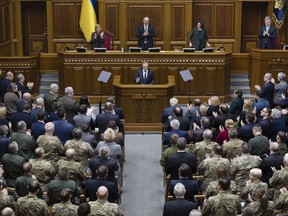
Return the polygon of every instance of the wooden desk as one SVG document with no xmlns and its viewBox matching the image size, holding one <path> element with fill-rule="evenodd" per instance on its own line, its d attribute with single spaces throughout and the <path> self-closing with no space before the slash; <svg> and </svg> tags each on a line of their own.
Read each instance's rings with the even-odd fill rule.
<svg viewBox="0 0 288 216">
<path fill-rule="evenodd" d="M 175 84 L 175 80 L 173 75 L 169 75 L 167 84 L 144 85 L 132 84 L 122 84 L 120 75 L 116 75 L 113 82 L 115 97 L 118 105 L 122 107 L 125 114 L 125 122 L 130 123 L 159 123 L 161 118 L 161 114 L 163 109 L 163 104 L 165 104 L 173 95 Z M 135 112 L 130 112 L 133 110 Z"/>
<path fill-rule="evenodd" d="M 258 84 L 261 86 L 264 84 L 263 78 L 265 74 L 265 73 L 270 72 L 276 80 L 277 82 L 277 76 L 278 72 L 288 72 L 288 51 L 278 50 L 251 49 L 250 54 L 250 67 L 249 71 L 250 81 L 250 88 L 251 92 L 255 92 L 255 85 Z"/>
<path fill-rule="evenodd" d="M 164 84 L 168 82 L 168 75 L 173 75 L 175 79 L 174 95 L 184 103 L 188 102 L 188 82 L 184 82 L 179 74 L 179 71 L 187 69 L 191 71 L 194 79 L 190 84 L 192 98 L 201 98 L 206 101 L 210 96 L 217 95 L 221 100 L 226 102 L 230 101 L 230 77 L 231 53 L 220 52 L 210 53 L 197 52 L 193 53 L 188 53 L 168 51 L 157 53 L 142 52 L 140 53 L 122 53 L 118 51 L 114 51 L 102 53 L 96 53 L 92 52 L 80 53 L 69 51 L 70 52 L 58 53 L 59 70 L 60 92 L 63 93 L 66 86 L 73 86 L 76 95 L 81 95 L 85 94 L 93 98 L 99 98 L 100 92 L 100 86 L 97 79 L 102 70 L 112 72 L 112 76 L 107 84 L 103 84 L 102 89 L 102 95 L 114 95 L 115 93 L 112 87 L 113 76 L 120 75 L 122 84 L 132 84 L 136 72 L 141 66 L 144 60 L 149 62 L 150 68 L 154 71 L 156 84 Z M 170 105 L 168 100 L 162 107 Z"/>
</svg>

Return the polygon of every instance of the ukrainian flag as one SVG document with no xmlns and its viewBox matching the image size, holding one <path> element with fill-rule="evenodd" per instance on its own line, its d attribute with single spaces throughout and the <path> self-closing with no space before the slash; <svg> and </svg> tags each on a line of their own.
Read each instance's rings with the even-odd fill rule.
<svg viewBox="0 0 288 216">
<path fill-rule="evenodd" d="M 285 17 L 285 0 L 275 0 L 274 10 L 273 11 L 273 15 L 272 17 L 274 21 L 277 28 L 278 29 L 280 29 L 284 23 Z"/>
<path fill-rule="evenodd" d="M 92 32 L 94 32 L 96 24 L 97 24 L 97 17 L 96 17 L 94 0 L 82 0 L 82 4 L 80 18 L 80 26 L 87 42 L 90 42 Z"/>
</svg>

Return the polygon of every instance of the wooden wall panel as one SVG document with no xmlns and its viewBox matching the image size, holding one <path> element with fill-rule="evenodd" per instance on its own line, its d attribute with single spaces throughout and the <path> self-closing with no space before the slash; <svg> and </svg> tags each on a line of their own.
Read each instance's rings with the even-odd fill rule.
<svg viewBox="0 0 288 216">
<path fill-rule="evenodd" d="M 11 19 L 10 21 L 9 5 L 9 1 L 5 0 L 4 0 L 0 2 L 0 56 L 10 56 L 11 54 L 11 40 L 10 29 L 10 25 Z"/>
<path fill-rule="evenodd" d="M 185 41 L 185 35 L 186 33 L 182 30 L 185 29 L 185 10 L 184 5 L 173 5 L 172 14 L 173 19 L 172 28 L 172 34 L 171 39 L 174 41 Z"/>
<path fill-rule="evenodd" d="M 117 5 L 107 5 L 106 8 L 106 15 L 107 13 L 106 20 L 106 26 L 108 26 L 110 27 L 105 29 L 113 34 L 113 40 L 119 40 L 119 28 L 124 27 L 120 24 L 122 23 L 122 19 L 120 22 L 115 22 L 115 18 L 116 20 L 119 16 L 119 12 L 118 7 Z"/>
<path fill-rule="evenodd" d="M 162 39 L 163 41 L 163 6 L 158 4 L 158 5 L 147 4 L 143 5 L 129 4 L 127 5 L 128 15 L 128 20 L 127 18 L 128 26 L 128 40 L 131 41 L 137 41 L 136 35 L 137 27 L 143 23 L 143 18 L 147 15 L 150 19 L 150 23 L 155 27 L 156 33 L 156 39 L 161 41 Z"/>
<path fill-rule="evenodd" d="M 216 4 L 215 7 L 215 23 L 214 21 L 215 29 L 215 37 L 224 38 L 233 38 L 234 36 L 234 15 L 235 13 L 234 8 L 234 4 Z"/>
<path fill-rule="evenodd" d="M 76 7 L 75 3 L 64 3 L 66 4 L 60 3 L 55 3 L 54 6 L 54 37 L 57 38 L 67 38 L 71 37 L 71 38 L 75 37 L 78 32 L 76 30 L 79 21 L 76 22 Z"/>
</svg>

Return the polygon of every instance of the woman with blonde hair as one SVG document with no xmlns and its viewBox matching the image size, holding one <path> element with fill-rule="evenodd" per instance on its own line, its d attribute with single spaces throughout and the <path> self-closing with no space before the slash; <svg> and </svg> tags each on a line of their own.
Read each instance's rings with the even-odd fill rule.
<svg viewBox="0 0 288 216">
<path fill-rule="evenodd" d="M 235 128 L 235 122 L 231 119 L 227 119 L 225 122 L 225 126 L 224 128 L 220 126 L 219 127 L 220 132 L 217 136 L 216 141 L 218 144 L 222 145 L 224 141 L 229 141 L 229 137 L 228 133 L 229 129 L 234 128 Z"/>
<path fill-rule="evenodd" d="M 5 119 L 6 115 L 7 110 L 5 106 L 1 104 L 0 107 L 0 125 L 6 125 L 9 129 L 9 122 L 6 118 Z"/>
<path fill-rule="evenodd" d="M 219 116 L 220 114 L 219 110 L 220 102 L 220 101 L 218 97 L 217 96 L 213 96 L 209 98 L 208 102 L 209 106 L 207 112 L 207 117 L 211 117 L 214 118 L 213 113 L 214 112 L 216 112 Z"/>
</svg>

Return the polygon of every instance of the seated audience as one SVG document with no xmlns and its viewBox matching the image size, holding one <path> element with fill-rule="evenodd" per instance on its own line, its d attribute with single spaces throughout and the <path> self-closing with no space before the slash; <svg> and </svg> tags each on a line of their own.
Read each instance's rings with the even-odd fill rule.
<svg viewBox="0 0 288 216">
<path fill-rule="evenodd" d="M 168 157 L 173 154 L 177 152 L 177 141 L 179 137 L 179 135 L 175 133 L 173 133 L 170 138 L 171 147 L 168 148 L 163 151 L 162 156 L 160 160 L 160 165 L 164 167 L 166 166 L 166 162 Z"/>
<path fill-rule="evenodd" d="M 180 107 L 176 106 L 173 110 L 173 116 L 172 118 L 167 120 L 164 125 L 164 131 L 166 132 L 171 130 L 171 126 L 170 123 L 173 119 L 177 119 L 178 120 L 180 124 L 179 129 L 183 131 L 189 131 L 190 127 L 190 123 L 189 119 L 183 116 L 183 109 Z"/>
<path fill-rule="evenodd" d="M 69 190 L 66 188 L 65 188 L 60 192 L 60 196 L 61 202 L 59 203 L 57 203 L 52 206 L 52 210 L 51 212 L 53 216 L 77 216 L 78 214 L 77 215 L 78 206 L 71 203 L 70 198 L 71 198 L 71 194 Z"/>
</svg>

